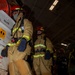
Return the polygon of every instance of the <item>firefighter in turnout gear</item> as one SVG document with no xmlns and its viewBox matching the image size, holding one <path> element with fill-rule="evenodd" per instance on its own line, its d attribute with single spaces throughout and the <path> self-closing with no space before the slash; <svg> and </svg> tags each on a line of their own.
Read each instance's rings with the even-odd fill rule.
<svg viewBox="0 0 75 75">
<path fill-rule="evenodd" d="M 51 71 L 52 61 L 53 47 L 52 42 L 46 37 L 45 36 L 43 27 L 39 26 L 37 28 L 37 38 L 35 42 L 34 43 L 34 51 L 33 60 L 33 64 L 34 70 L 36 75 L 52 75 Z"/>
<path fill-rule="evenodd" d="M 13 6 L 12 9 L 13 13 L 12 14 L 13 18 L 16 22 L 12 30 L 12 34 L 13 38 L 12 39 L 8 44 L 9 47 L 8 50 L 9 66 L 9 74 L 12 75 L 32 75 L 29 64 L 28 65 L 27 61 L 24 60 L 27 60 L 27 56 L 30 55 L 31 49 L 30 44 L 29 46 L 29 42 L 32 38 L 33 30 L 32 22 L 23 15 L 27 15 L 25 14 L 23 14 L 23 9 L 21 10 L 22 9 L 18 6 Z"/>
</svg>

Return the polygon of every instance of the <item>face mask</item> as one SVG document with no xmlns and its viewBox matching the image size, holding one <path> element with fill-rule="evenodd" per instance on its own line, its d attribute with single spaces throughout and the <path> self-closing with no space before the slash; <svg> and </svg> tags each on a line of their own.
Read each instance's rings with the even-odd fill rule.
<svg viewBox="0 0 75 75">
<path fill-rule="evenodd" d="M 18 16 L 18 13 L 17 13 L 13 15 L 14 20 L 16 20 Z"/>
<path fill-rule="evenodd" d="M 39 30 L 38 32 L 37 30 L 37 35 L 41 35 L 42 33 L 43 32 Z"/>
</svg>

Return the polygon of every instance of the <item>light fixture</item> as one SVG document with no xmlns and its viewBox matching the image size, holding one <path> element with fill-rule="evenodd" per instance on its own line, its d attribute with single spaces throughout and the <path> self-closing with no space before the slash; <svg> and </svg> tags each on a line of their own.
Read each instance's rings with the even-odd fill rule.
<svg viewBox="0 0 75 75">
<path fill-rule="evenodd" d="M 49 9 L 49 10 L 53 10 L 54 9 L 54 5 L 52 5 Z"/>
<path fill-rule="evenodd" d="M 53 3 L 54 7 L 58 2 L 58 0 L 55 0 Z"/>
<path fill-rule="evenodd" d="M 65 46 L 69 46 L 67 44 L 63 43 L 61 43 L 61 45 Z"/>
<path fill-rule="evenodd" d="M 49 10 L 53 10 L 56 5 L 57 5 L 58 1 L 59 0 L 55 0 L 51 6 L 50 6 Z"/>
</svg>

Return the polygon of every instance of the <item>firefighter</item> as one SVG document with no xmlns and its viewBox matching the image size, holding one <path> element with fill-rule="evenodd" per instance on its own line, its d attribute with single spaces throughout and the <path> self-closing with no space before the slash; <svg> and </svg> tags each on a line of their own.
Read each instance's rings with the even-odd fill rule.
<svg viewBox="0 0 75 75">
<path fill-rule="evenodd" d="M 32 22 L 28 19 L 27 18 L 26 16 L 25 18 L 26 14 L 25 12 L 24 14 L 24 10 L 19 6 L 12 6 L 11 10 L 12 8 L 12 14 L 13 18 L 15 21 L 16 22 L 12 30 L 12 40 L 8 43 L 7 47 L 8 45 L 8 51 L 9 65 L 9 74 L 12 75 L 32 75 L 29 64 L 24 60 L 27 60 L 27 56 L 30 55 L 31 49 L 30 44 L 29 46 L 29 42 L 32 38 L 33 30 Z"/>
<path fill-rule="evenodd" d="M 69 45 L 68 49 L 70 50 L 69 55 L 68 68 L 69 75 L 75 75 L 75 42 L 73 42 Z"/>
<path fill-rule="evenodd" d="M 36 75 L 52 75 L 51 70 L 52 65 L 52 61 L 53 47 L 52 42 L 45 36 L 44 32 L 44 28 L 42 26 L 38 26 L 37 29 L 37 38 L 35 42 L 34 43 L 34 51 L 33 60 L 33 64 L 34 70 Z"/>
</svg>

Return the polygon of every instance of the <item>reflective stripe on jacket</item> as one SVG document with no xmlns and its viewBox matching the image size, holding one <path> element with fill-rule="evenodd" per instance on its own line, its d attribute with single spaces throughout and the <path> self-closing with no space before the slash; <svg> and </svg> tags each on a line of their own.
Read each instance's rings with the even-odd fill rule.
<svg viewBox="0 0 75 75">
<path fill-rule="evenodd" d="M 44 41 L 44 35 L 42 34 L 41 36 L 40 34 L 34 44 L 34 50 L 36 51 L 37 50 L 41 50 L 43 48 L 50 51 L 50 53 L 53 53 L 53 46 L 51 41 L 46 37 L 46 40 L 45 39 Z M 46 41 L 46 45 L 45 42 L 45 41 Z"/>
<path fill-rule="evenodd" d="M 33 48 L 36 48 L 40 46 L 41 47 L 46 48 L 46 46 L 42 44 L 37 44 L 33 46 L 35 47 Z"/>
<path fill-rule="evenodd" d="M 37 58 L 42 57 L 46 54 L 40 54 L 36 55 L 33 55 L 34 58 Z"/>
</svg>

